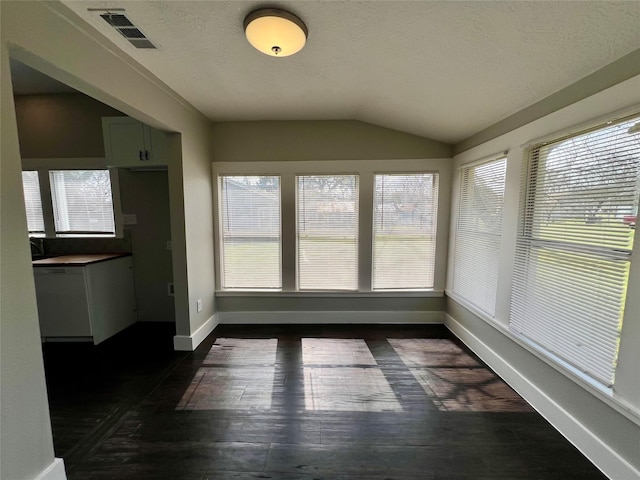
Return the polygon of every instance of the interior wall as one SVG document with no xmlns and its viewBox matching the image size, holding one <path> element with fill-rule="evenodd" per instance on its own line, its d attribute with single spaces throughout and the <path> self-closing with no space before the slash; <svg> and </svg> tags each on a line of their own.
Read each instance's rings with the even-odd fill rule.
<svg viewBox="0 0 640 480">
<path fill-rule="evenodd" d="M 214 316 L 214 285 L 210 127 L 208 120 L 150 74 L 59 2 L 28 2 L 0 2 L 1 31 L 0 35 L 2 121 L 1 125 L 2 209 L 1 249 L 2 301 L 1 309 L 2 385 L 0 413 L 2 422 L 0 462 L 2 478 L 22 480 L 46 475 L 50 478 L 63 479 L 65 472 L 46 470 L 55 465 L 43 370 L 35 293 L 29 252 L 26 240 L 27 233 L 20 178 L 21 163 L 8 55 L 126 114 L 157 128 L 179 133 L 172 144 L 174 158 L 169 166 L 176 300 L 182 307 L 176 318 L 178 333 L 190 335 Z M 203 310 L 196 313 L 195 304 L 198 297 L 203 299 Z"/>
<path fill-rule="evenodd" d="M 219 148 L 214 167 L 214 175 L 239 175 L 272 174 L 281 176 L 283 221 L 282 230 L 283 256 L 282 273 L 283 285 L 282 292 L 267 295 L 219 291 L 217 295 L 217 310 L 221 321 L 228 322 L 232 319 L 246 323 L 304 323 L 313 317 L 320 322 L 329 321 L 347 323 L 369 319 L 370 323 L 406 323 L 418 321 L 429 322 L 438 321 L 444 311 L 443 294 L 445 279 L 448 242 L 448 220 L 450 212 L 451 162 L 449 157 L 435 157 L 440 153 L 449 151 L 449 146 L 428 140 L 417 149 L 413 137 L 390 130 L 384 132 L 388 141 L 378 141 L 378 146 L 388 157 L 383 160 L 367 158 L 371 151 L 367 141 L 385 129 L 355 121 L 359 135 L 335 141 L 327 132 L 350 131 L 352 122 L 334 121 L 313 122 L 238 122 L 226 124 L 225 129 L 234 133 L 223 140 L 219 129 L 214 128 L 214 143 L 226 142 L 224 149 Z M 370 235 L 372 226 L 363 223 L 373 218 L 373 192 L 368 196 L 365 190 L 373 185 L 374 174 L 379 172 L 437 172 L 439 177 L 436 246 L 433 291 L 412 293 L 410 297 L 402 293 L 386 292 L 371 293 Z M 359 216 L 360 220 L 359 251 L 359 291 L 353 294 L 325 292 L 321 299 L 295 289 L 296 259 L 292 246 L 296 243 L 295 220 L 295 174 L 332 174 L 336 172 L 357 173 L 360 178 Z M 290 137 L 299 139 L 285 155 L 286 161 L 268 161 L 278 157 Z M 348 152 L 357 158 L 335 160 Z M 256 161 L 246 161 L 249 149 Z M 272 134 L 282 140 L 275 147 Z M 316 131 L 306 129 L 312 125 L 318 126 Z M 214 180 L 214 192 L 217 193 L 217 180 Z M 231 143 L 228 138 L 235 138 L 238 143 Z M 313 314 L 326 311 L 326 316 Z M 280 318 L 273 312 L 281 312 Z M 246 312 L 240 317 L 237 312 Z M 355 312 L 364 312 L 357 317 Z M 221 254 L 217 247 L 218 259 Z M 256 312 L 266 312 L 262 316 Z"/>
<path fill-rule="evenodd" d="M 18 95 L 14 97 L 20 145 L 20 151 L 23 158 L 105 157 L 101 118 L 105 116 L 124 116 L 119 111 L 80 93 L 59 93 L 42 95 Z"/>
<path fill-rule="evenodd" d="M 214 309 L 213 246 L 211 212 L 211 172 L 210 123 L 204 116 L 151 74 L 140 67 L 127 55 L 60 2 L 3 2 L 3 17 L 8 18 L 4 36 L 11 49 L 12 57 L 87 95 L 155 128 L 178 133 L 175 159 L 169 164 L 170 192 L 177 330 L 179 335 L 190 335 L 213 317 Z M 202 299 L 203 310 L 196 312 L 196 299 Z M 51 42 L 50 31 L 56 31 L 56 42 Z"/>
<path fill-rule="evenodd" d="M 609 120 L 614 116 L 640 112 L 640 75 L 475 147 L 455 157 L 455 167 L 506 151 L 508 155 L 499 279 L 495 320 L 487 319 L 452 298 L 447 303 L 447 326 L 476 352 L 589 458 L 612 479 L 640 478 L 640 458 L 637 453 L 640 437 L 640 379 L 637 368 L 640 363 L 640 354 L 637 347 L 640 343 L 640 278 L 635 260 L 640 259 L 637 237 L 631 276 L 628 285 L 628 301 L 622 331 L 621 351 L 616 374 L 616 384 L 612 392 L 604 391 L 579 375 L 557 367 L 508 331 L 512 271 L 516 242 L 520 181 L 520 172 L 524 164 L 525 145 L 550 136 L 558 136 Z M 451 238 L 453 242 L 456 218 L 451 216 Z M 453 254 L 449 260 L 449 274 L 452 272 Z M 454 202 L 457 194 L 457 187 L 452 191 Z"/>
<path fill-rule="evenodd" d="M 137 315 L 138 321 L 174 322 L 175 318 L 173 296 L 168 296 L 168 284 L 173 282 L 171 251 L 167 247 L 167 242 L 171 240 L 171 229 L 169 215 L 169 203 L 168 176 L 166 171 L 132 171 L 125 169 L 118 169 L 123 214 L 133 214 L 136 218 L 135 224 L 123 226 L 130 233 L 133 255 Z"/>
<path fill-rule="evenodd" d="M 446 303 L 444 297 L 418 297 L 392 298 L 378 297 L 374 298 L 326 297 L 315 298 L 311 297 L 276 297 L 246 296 L 220 296 L 217 300 L 217 308 L 219 312 L 246 311 L 244 312 L 311 311 L 402 311 L 418 312 L 425 311 L 445 311 Z"/>
<path fill-rule="evenodd" d="M 0 376 L 2 380 L 0 395 L 0 477 L 8 479 L 27 479 L 34 478 L 54 463 L 54 455 L 42 356 L 34 283 L 27 237 L 26 216 L 22 194 L 21 169 L 16 120 L 14 112 L 7 45 L 3 39 L 0 49 L 0 66 L 1 112 L 0 135 L 2 139 L 0 154 L 0 246 Z M 3 36 L 7 19 L 2 11 L 1 22 Z"/>
<path fill-rule="evenodd" d="M 452 158 L 453 147 L 448 144 L 354 120 L 329 120 L 327 121 L 266 121 L 244 122 L 217 122 L 212 125 L 213 157 L 215 162 L 286 161 L 333 160 L 374 160 Z"/>
<path fill-rule="evenodd" d="M 104 168 L 104 146 L 102 124 L 102 116 L 125 116 L 121 112 L 81 93 L 26 95 L 15 96 L 17 121 L 23 168 Z M 119 181 L 120 202 L 123 213 L 137 214 L 137 225 L 125 226 L 128 252 L 133 252 L 138 320 L 171 322 L 175 321 L 174 297 L 167 294 L 167 284 L 173 282 L 171 251 L 167 249 L 167 241 L 171 241 L 170 210 L 167 172 L 134 172 L 119 168 Z M 113 249 L 114 239 L 92 239 L 47 239 L 44 243 L 47 253 L 98 253 L 102 251 L 120 251 L 119 244 Z"/>
</svg>

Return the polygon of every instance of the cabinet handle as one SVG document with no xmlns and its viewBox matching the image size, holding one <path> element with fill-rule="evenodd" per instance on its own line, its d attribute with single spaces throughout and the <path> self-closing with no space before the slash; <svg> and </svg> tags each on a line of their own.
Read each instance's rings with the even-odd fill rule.
<svg viewBox="0 0 640 480">
<path fill-rule="evenodd" d="M 148 162 L 149 158 L 149 151 L 147 150 L 145 150 L 145 158 Z"/>
<path fill-rule="evenodd" d="M 139 150 L 139 160 L 142 161 L 143 161 L 143 155 L 142 150 Z"/>
</svg>

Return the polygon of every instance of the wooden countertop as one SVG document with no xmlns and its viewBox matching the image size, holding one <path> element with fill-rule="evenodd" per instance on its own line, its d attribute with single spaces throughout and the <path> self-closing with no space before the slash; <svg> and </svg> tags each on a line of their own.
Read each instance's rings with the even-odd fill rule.
<svg viewBox="0 0 640 480">
<path fill-rule="evenodd" d="M 132 255 L 129 253 L 105 253 L 103 254 L 86 254 L 66 255 L 62 255 L 34 261 L 32 263 L 34 267 L 42 266 L 46 267 L 57 266 L 82 266 L 90 264 Z"/>
</svg>

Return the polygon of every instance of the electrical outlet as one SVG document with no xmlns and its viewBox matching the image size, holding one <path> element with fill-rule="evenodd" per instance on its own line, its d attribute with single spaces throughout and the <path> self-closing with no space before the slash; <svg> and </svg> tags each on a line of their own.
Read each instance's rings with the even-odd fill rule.
<svg viewBox="0 0 640 480">
<path fill-rule="evenodd" d="M 168 296 L 174 296 L 174 284 L 172 283 L 168 283 L 167 286 L 167 292 Z"/>
<path fill-rule="evenodd" d="M 196 303 L 196 308 L 197 312 L 201 312 L 202 310 L 202 300 L 200 299 L 198 299 Z"/>
<path fill-rule="evenodd" d="M 169 251 L 173 250 L 172 249 L 172 241 L 167 241 L 166 244 L 166 249 Z"/>
</svg>

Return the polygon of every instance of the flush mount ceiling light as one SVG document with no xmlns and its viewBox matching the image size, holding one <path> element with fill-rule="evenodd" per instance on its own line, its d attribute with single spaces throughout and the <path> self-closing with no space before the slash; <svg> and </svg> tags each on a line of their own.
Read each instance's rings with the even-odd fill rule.
<svg viewBox="0 0 640 480">
<path fill-rule="evenodd" d="M 282 57 L 293 55 L 302 49 L 305 45 L 308 33 L 307 27 L 301 19 L 291 13 L 277 9 L 261 9 L 248 14 L 244 21 L 244 28 L 247 39 L 251 45 L 261 52 L 271 56 Z"/>
</svg>

